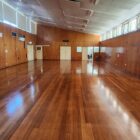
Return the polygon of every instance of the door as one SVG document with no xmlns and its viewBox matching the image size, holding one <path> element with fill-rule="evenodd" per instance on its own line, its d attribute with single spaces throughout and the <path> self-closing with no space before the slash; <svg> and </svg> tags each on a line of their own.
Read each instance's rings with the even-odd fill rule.
<svg viewBox="0 0 140 140">
<path fill-rule="evenodd" d="M 32 45 L 28 45 L 27 48 L 27 55 L 28 61 L 33 61 L 34 59 L 34 46 Z"/>
<path fill-rule="evenodd" d="M 36 49 L 36 59 L 38 59 L 42 60 L 43 58 L 43 50 L 42 46 L 37 46 Z"/>
<path fill-rule="evenodd" d="M 65 47 L 65 60 L 71 60 L 71 47 Z"/>
<path fill-rule="evenodd" d="M 88 51 L 87 47 L 83 47 L 82 50 L 82 60 L 88 60 Z"/>
<path fill-rule="evenodd" d="M 60 60 L 65 60 L 65 47 L 60 47 Z"/>
<path fill-rule="evenodd" d="M 71 47 L 60 47 L 60 60 L 71 60 Z"/>
</svg>

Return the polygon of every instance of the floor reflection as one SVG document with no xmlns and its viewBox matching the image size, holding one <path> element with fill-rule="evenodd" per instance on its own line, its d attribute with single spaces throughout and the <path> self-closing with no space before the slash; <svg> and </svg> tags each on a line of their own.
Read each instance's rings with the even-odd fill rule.
<svg viewBox="0 0 140 140">
<path fill-rule="evenodd" d="M 117 119 L 116 124 L 114 124 L 122 127 L 122 131 L 126 133 L 132 133 L 134 137 L 135 135 L 135 140 L 140 140 L 140 127 L 139 123 L 131 114 L 118 99 L 113 92 L 114 91 L 112 91 L 106 86 L 104 84 L 102 80 L 98 79 L 97 86 L 97 93 L 100 93 L 95 95 L 98 96 L 99 100 L 99 101 L 103 103 L 104 108 L 107 108 L 108 112 L 109 111 L 111 110 L 113 113 L 115 118 L 114 119 L 118 118 Z"/>
<path fill-rule="evenodd" d="M 67 61 L 60 61 L 60 71 L 62 74 L 67 73 L 67 74 L 72 72 L 73 69 L 75 69 L 75 73 L 78 74 L 84 74 L 96 76 L 100 75 L 105 73 L 103 68 L 98 65 L 97 64 L 92 62 L 93 61 L 81 61 L 80 65 L 79 62 L 75 61 L 74 64 L 73 63 L 72 65 L 73 61 L 69 61 L 65 60 Z"/>
<path fill-rule="evenodd" d="M 19 114 L 19 110 L 21 112 L 23 112 L 24 109 L 23 106 L 24 101 L 22 95 L 19 93 L 18 93 L 13 97 L 11 98 L 6 106 L 6 108 L 7 112 L 10 117 L 14 115 L 16 114 L 14 113 L 17 113 L 17 110 Z"/>
<path fill-rule="evenodd" d="M 61 61 L 60 62 L 60 70 L 61 74 L 67 73 L 65 74 L 71 73 L 71 61 L 63 60 Z"/>
<path fill-rule="evenodd" d="M 135 99 L 139 96 L 138 100 L 133 100 L 134 102 L 136 101 L 135 108 L 131 111 L 138 112 L 140 107 L 136 107 L 139 103 L 140 96 L 139 95 L 139 81 L 135 81 L 135 90 L 132 85 L 132 90 L 136 91 L 137 95 L 133 93 L 128 96 L 124 93 L 125 89 L 129 89 L 129 85 L 134 81 L 130 81 L 124 77 L 121 80 L 122 75 L 116 74 L 113 69 L 108 70 L 106 66 L 102 63 L 96 63 L 89 61 L 38 61 L 17 66 L 7 69 L 0 71 L 0 115 L 2 116 L 0 119 L 0 131 L 1 129 L 0 135 L 4 132 L 12 133 L 18 126 L 17 122 L 19 122 L 23 119 L 22 117 L 26 116 L 31 109 L 35 106 L 37 101 L 39 101 L 42 96 L 44 100 L 48 99 L 46 104 L 39 103 L 45 106 L 43 112 L 46 108 L 51 112 L 51 108 L 48 109 L 48 105 L 49 101 L 53 106 L 54 111 L 60 105 L 60 112 L 67 108 L 61 108 L 63 103 L 65 104 L 65 99 L 69 100 L 66 104 L 72 105 L 72 110 L 74 109 L 75 114 L 72 112 L 70 114 L 71 119 L 74 119 L 74 116 L 77 115 L 74 123 L 78 123 L 79 124 L 80 116 L 76 114 L 79 110 L 84 111 L 82 115 L 84 122 L 86 117 L 86 123 L 88 121 L 95 130 L 100 134 L 104 133 L 103 130 L 98 132 L 98 127 L 107 128 L 107 134 L 109 133 L 116 134 L 122 134 L 120 139 L 126 138 L 125 140 L 140 140 L 140 128 L 139 123 L 132 114 L 129 109 L 129 106 L 123 102 L 132 97 Z M 122 83 L 124 83 L 125 88 L 121 87 L 122 91 L 118 92 L 120 84 L 120 78 Z M 55 93 L 57 95 L 56 102 L 51 102 L 55 96 L 54 97 Z M 127 137 L 125 134 L 130 134 L 130 138 L 127 139 Z M 45 114 L 48 118 L 48 113 L 43 113 L 41 117 Z M 119 96 L 124 99 L 122 101 L 120 100 Z M 63 93 L 60 98 L 59 93 Z M 115 82 L 116 87 L 112 85 Z M 41 115 L 36 113 L 38 115 L 37 119 Z M 111 137 L 109 140 L 113 138 Z M 42 110 L 38 111 L 41 112 Z"/>
</svg>

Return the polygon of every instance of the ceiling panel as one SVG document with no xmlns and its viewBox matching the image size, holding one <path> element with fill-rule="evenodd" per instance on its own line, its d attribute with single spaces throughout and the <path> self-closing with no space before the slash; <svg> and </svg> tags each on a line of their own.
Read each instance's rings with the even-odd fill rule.
<svg viewBox="0 0 140 140">
<path fill-rule="evenodd" d="M 127 19 L 135 15 L 136 15 L 136 13 L 140 12 L 140 0 L 74 0 L 23 0 L 4 0 L 14 7 L 18 9 L 28 16 L 35 20 L 39 23 L 46 24 L 50 26 L 56 26 L 62 28 L 73 30 L 76 30 L 81 32 L 92 33 L 100 33 L 100 34 L 117 25 Z"/>
</svg>

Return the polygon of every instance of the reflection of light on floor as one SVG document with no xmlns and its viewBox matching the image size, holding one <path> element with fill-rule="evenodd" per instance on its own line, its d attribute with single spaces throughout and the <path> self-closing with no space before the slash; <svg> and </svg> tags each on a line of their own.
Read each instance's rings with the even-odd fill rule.
<svg viewBox="0 0 140 140">
<path fill-rule="evenodd" d="M 40 70 L 42 74 L 44 71 L 42 65 Z"/>
<path fill-rule="evenodd" d="M 32 76 L 30 76 L 30 80 L 33 81 L 34 81 L 34 77 Z"/>
<path fill-rule="evenodd" d="M 100 86 L 101 82 L 98 78 L 97 84 L 99 85 L 97 86 Z"/>
<path fill-rule="evenodd" d="M 30 86 L 30 90 L 31 98 L 33 101 L 35 98 L 35 88 L 33 84 Z"/>
<path fill-rule="evenodd" d="M 76 70 L 76 74 L 81 74 L 81 68 L 77 68 Z"/>
<path fill-rule="evenodd" d="M 98 70 L 97 69 L 93 69 L 93 75 L 98 75 Z"/>
<path fill-rule="evenodd" d="M 30 93 L 31 97 L 30 95 L 32 101 L 35 101 L 35 99 L 37 95 L 38 92 L 39 94 L 39 90 L 38 83 L 34 84 L 33 83 L 30 87 Z"/>
<path fill-rule="evenodd" d="M 105 73 L 103 69 L 100 69 L 100 73 L 101 75 Z"/>
<path fill-rule="evenodd" d="M 104 85 L 100 79 L 99 78 L 97 84 L 100 90 L 100 94 L 97 95 L 100 95 L 100 99 L 105 100 L 105 101 L 109 106 L 113 108 L 113 111 L 117 113 L 120 117 L 120 121 L 123 121 L 124 125 L 124 127 L 131 131 L 135 136 L 136 138 L 140 139 L 140 130 L 139 126 L 137 122 L 127 111 L 118 100 L 108 88 L 104 86 Z"/>
<path fill-rule="evenodd" d="M 113 103 L 113 107 L 116 108 L 118 107 L 116 106 L 118 106 L 116 101 L 114 99 Z"/>
<path fill-rule="evenodd" d="M 67 60 L 63 60 L 65 61 L 61 60 L 60 63 L 60 70 L 61 74 L 68 73 L 66 74 L 71 73 L 71 61 Z"/>
<path fill-rule="evenodd" d="M 124 122 L 129 122 L 129 117 L 127 113 L 125 112 L 122 113 L 123 119 L 126 121 Z"/>
<path fill-rule="evenodd" d="M 87 72 L 88 74 L 92 74 L 93 68 L 92 63 L 88 63 L 87 66 Z"/>
<path fill-rule="evenodd" d="M 17 94 L 16 96 L 12 97 L 12 98 L 8 103 L 6 107 L 6 109 L 8 113 L 11 117 L 12 114 L 13 116 L 15 112 L 16 114 L 16 112 L 20 107 L 20 111 L 22 108 L 21 108 L 23 105 L 23 96 L 22 98 L 21 94 Z"/>
</svg>

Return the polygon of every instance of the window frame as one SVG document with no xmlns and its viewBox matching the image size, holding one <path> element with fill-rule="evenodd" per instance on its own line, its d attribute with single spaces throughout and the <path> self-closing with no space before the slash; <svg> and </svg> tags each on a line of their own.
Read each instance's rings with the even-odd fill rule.
<svg viewBox="0 0 140 140">
<path fill-rule="evenodd" d="M 126 34 L 129 33 L 129 20 L 124 22 L 122 27 L 124 27 L 122 29 L 123 30 L 123 34 Z M 127 28 L 125 29 L 125 28 Z M 125 31 L 126 30 L 126 31 Z"/>
<path fill-rule="evenodd" d="M 132 32 L 137 30 L 138 22 L 137 16 L 135 17 L 130 19 L 129 22 L 129 32 Z M 135 29 L 133 29 L 132 25 L 134 21 L 135 19 Z"/>
</svg>

